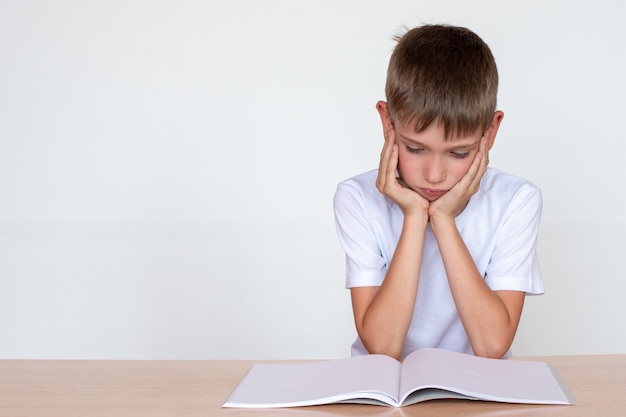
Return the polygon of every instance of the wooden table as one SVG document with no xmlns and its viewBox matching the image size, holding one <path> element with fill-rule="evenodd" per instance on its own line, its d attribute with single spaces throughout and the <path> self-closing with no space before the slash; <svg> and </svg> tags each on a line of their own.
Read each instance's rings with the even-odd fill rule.
<svg viewBox="0 0 626 417">
<path fill-rule="evenodd" d="M 576 397 L 577 405 L 571 406 L 503 404 L 462 400 L 436 400 L 396 409 L 378 406 L 356 405 L 334 405 L 299 408 L 255 410 L 247 409 L 222 409 L 221 405 L 246 372 L 255 361 L 110 361 L 0 360 L 0 417 L 54 417 L 142 416 L 211 417 L 215 416 L 240 417 L 286 416 L 290 417 L 389 416 L 486 416 L 490 417 L 509 416 L 583 416 L 587 417 L 626 416 L 626 355 L 592 355 L 519 358 L 545 361 L 555 366 Z"/>
</svg>

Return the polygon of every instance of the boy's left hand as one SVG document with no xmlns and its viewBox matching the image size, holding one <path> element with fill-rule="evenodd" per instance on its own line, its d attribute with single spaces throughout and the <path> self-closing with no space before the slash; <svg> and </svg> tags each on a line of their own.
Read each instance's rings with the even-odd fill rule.
<svg viewBox="0 0 626 417">
<path fill-rule="evenodd" d="M 480 182 L 487 168 L 489 162 L 487 140 L 484 136 L 480 143 L 479 148 L 470 167 L 467 172 L 458 183 L 453 186 L 449 191 L 436 200 L 430 203 L 429 210 L 429 217 L 433 220 L 444 217 L 453 218 L 457 216 L 463 211 L 472 195 L 476 193 L 480 186 Z"/>
</svg>

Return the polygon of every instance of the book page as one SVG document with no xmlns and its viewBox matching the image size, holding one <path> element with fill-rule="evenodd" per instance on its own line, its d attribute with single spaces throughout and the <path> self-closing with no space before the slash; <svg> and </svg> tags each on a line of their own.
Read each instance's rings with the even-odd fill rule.
<svg viewBox="0 0 626 417">
<path fill-rule="evenodd" d="M 358 398 L 373 398 L 391 405 L 397 404 L 399 385 L 400 363 L 394 359 L 383 355 L 365 355 L 350 358 L 328 361 L 297 364 L 256 364 L 243 379 L 225 403 L 223 407 L 241 407 L 254 408 L 299 406 L 323 404 Z"/>
<path fill-rule="evenodd" d="M 548 365 L 542 362 L 518 361 L 510 359 L 490 359 L 439 349 L 423 349 L 408 356 L 404 361 L 401 379 L 401 399 L 405 398 L 413 390 L 427 388 L 437 388 L 456 392 L 472 398 L 505 402 L 544 404 L 572 404 Z"/>
</svg>

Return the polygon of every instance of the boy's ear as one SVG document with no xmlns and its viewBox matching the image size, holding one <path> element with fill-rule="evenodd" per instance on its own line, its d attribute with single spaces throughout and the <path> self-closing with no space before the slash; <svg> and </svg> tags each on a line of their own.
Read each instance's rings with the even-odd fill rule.
<svg viewBox="0 0 626 417">
<path fill-rule="evenodd" d="M 388 110 L 388 104 L 384 101 L 377 101 L 376 108 L 380 116 L 383 130 L 384 138 L 388 137 L 388 133 L 393 129 L 393 124 L 390 117 Z"/>
<path fill-rule="evenodd" d="M 491 149 L 495 141 L 497 133 L 504 116 L 503 112 L 498 110 L 494 112 L 493 118 L 487 130 L 485 131 L 484 135 L 488 140 L 488 149 Z"/>
</svg>

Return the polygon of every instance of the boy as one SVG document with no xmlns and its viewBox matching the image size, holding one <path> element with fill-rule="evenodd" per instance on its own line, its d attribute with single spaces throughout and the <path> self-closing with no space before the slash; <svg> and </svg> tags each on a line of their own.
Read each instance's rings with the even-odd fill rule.
<svg viewBox="0 0 626 417">
<path fill-rule="evenodd" d="M 410 30 L 399 39 L 390 59 L 385 90 L 388 102 L 379 101 L 376 107 L 382 122 L 384 141 L 378 169 L 351 178 L 338 185 L 334 201 L 338 237 L 346 253 L 346 286 L 351 289 L 352 306 L 358 337 L 352 347 L 352 354 L 382 353 L 400 359 L 419 348 L 438 347 L 486 357 L 501 358 L 508 355 L 521 315 L 525 294 L 542 294 L 544 289 L 535 252 L 542 202 L 540 190 L 527 181 L 488 167 L 488 153 L 493 144 L 504 113 L 496 110 L 498 76 L 495 61 L 487 45 L 477 35 L 465 28 L 440 25 L 427 25 Z"/>
</svg>

